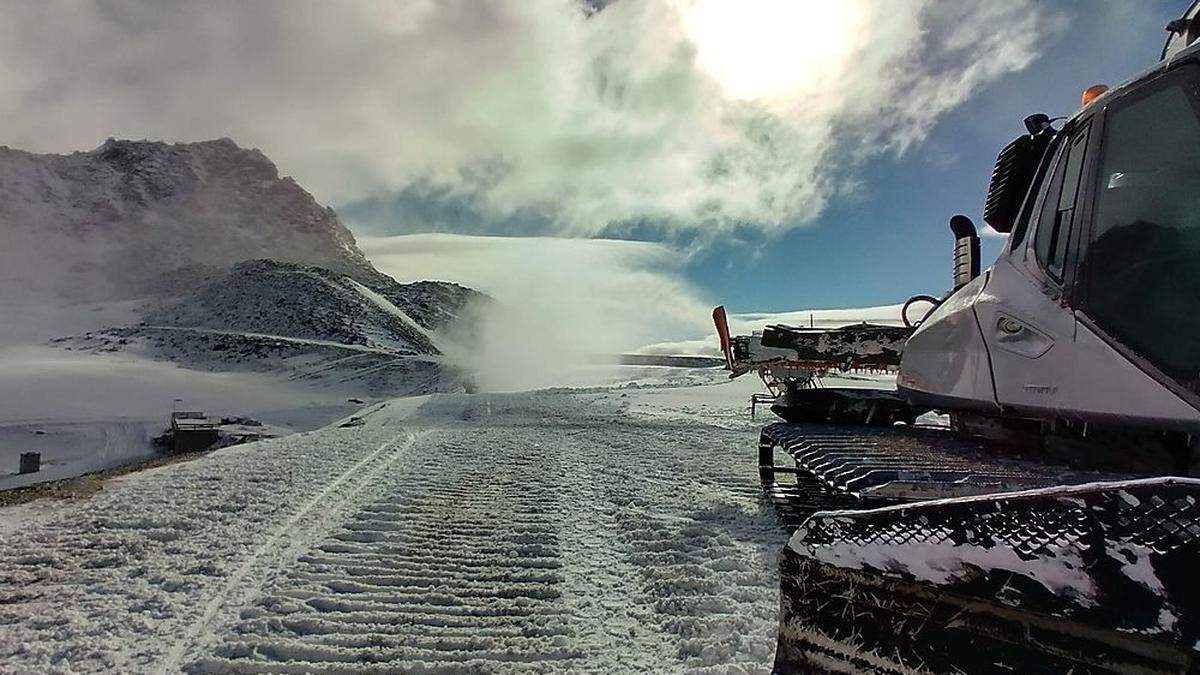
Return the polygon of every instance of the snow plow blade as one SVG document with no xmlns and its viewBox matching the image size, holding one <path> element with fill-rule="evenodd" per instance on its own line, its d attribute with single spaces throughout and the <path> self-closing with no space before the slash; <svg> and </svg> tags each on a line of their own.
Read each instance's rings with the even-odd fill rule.
<svg viewBox="0 0 1200 675">
<path fill-rule="evenodd" d="M 776 673 L 845 672 L 898 673 L 1193 672 L 1200 664 L 1195 647 L 1200 636 L 1200 593 L 1196 591 L 1194 565 L 1200 544 L 1200 479 L 1153 478 L 929 501 L 860 511 L 818 511 L 799 528 L 781 556 L 781 619 L 775 665 Z"/>
</svg>

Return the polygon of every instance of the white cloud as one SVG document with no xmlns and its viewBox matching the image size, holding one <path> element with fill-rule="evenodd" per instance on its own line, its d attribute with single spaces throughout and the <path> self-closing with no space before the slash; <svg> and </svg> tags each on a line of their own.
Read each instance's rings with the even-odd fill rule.
<svg viewBox="0 0 1200 675">
<path fill-rule="evenodd" d="M 176 4 L 142 0 L 22 0 L 6 4 L 0 39 L 0 142 L 41 152 L 91 148 L 109 135 L 187 140 L 225 136 L 262 149 L 324 201 L 343 202 L 424 180 L 480 199 L 494 213 L 548 213 L 562 234 L 590 235 L 614 220 L 649 219 L 712 233 L 742 221 L 771 231 L 812 220 L 852 178 L 853 164 L 881 152 L 900 151 L 926 136 L 940 115 L 1007 73 L 1027 66 L 1051 23 L 1029 0 L 1006 2 L 942 0 L 621 0 L 586 19 L 577 0 L 444 0 L 312 2 L 218 0 Z"/>
</svg>

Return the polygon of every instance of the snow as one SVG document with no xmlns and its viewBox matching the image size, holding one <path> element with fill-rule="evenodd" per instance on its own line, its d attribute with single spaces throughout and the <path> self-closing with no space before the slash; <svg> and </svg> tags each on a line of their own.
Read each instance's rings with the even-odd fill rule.
<svg viewBox="0 0 1200 675">
<path fill-rule="evenodd" d="M 162 424 L 147 420 L 114 419 L 107 421 L 56 421 L 19 424 L 0 425 L 0 490 L 15 488 L 42 482 L 72 477 L 86 473 L 114 467 L 153 456 L 151 438 L 162 431 Z M 35 473 L 17 475 L 19 455 L 26 452 L 40 453 L 40 470 Z"/>
<path fill-rule="evenodd" d="M 1164 593 L 1164 586 L 1155 571 L 1151 559 L 1154 551 L 1150 548 L 1126 542 L 1114 553 L 1110 551 L 1109 555 L 1118 561 L 1121 565 L 1122 573 L 1130 579 L 1140 584 L 1152 592 L 1160 594 Z"/>
<path fill-rule="evenodd" d="M 0 490 L 111 468 L 155 455 L 149 440 L 166 430 L 175 399 L 183 399 L 182 406 L 216 415 L 249 417 L 277 427 L 302 431 L 320 427 L 361 407 L 347 402 L 344 390 L 311 388 L 268 374 L 203 372 L 124 354 L 88 354 L 34 346 L 0 347 L 0 447 Z M 34 474 L 15 476 L 20 452 L 41 452 L 42 470 Z"/>
<path fill-rule="evenodd" d="M 173 401 L 220 416 L 251 417 L 279 429 L 310 430 L 350 413 L 349 399 L 374 400 L 398 395 L 463 389 L 461 375 L 434 351 L 426 325 L 439 325 L 471 292 L 446 284 L 380 285 L 412 310 L 407 312 L 346 276 L 319 269 L 254 260 L 208 282 L 186 297 L 78 306 L 6 302 L 0 334 L 0 490 L 71 477 L 154 457 L 151 439 L 164 431 Z M 41 452 L 42 471 L 16 476 L 20 453 Z"/>
<path fill-rule="evenodd" d="M 776 420 L 765 407 L 759 406 L 759 419 L 750 419 L 750 395 L 765 391 L 763 383 L 756 377 L 749 375 L 730 380 L 728 371 L 719 368 L 703 369 L 661 368 L 674 377 L 658 387 L 646 386 L 656 380 L 645 378 L 625 385 L 622 394 L 626 411 L 631 415 L 677 423 L 687 420 L 697 424 L 717 426 L 730 429 L 757 431 L 762 425 Z M 895 389 L 895 376 L 891 374 L 840 374 L 823 377 L 824 386 L 838 387 Z"/>
<path fill-rule="evenodd" d="M 1167 476 L 1063 485 L 1008 492 L 1003 494 L 1011 497 L 1032 496 L 1051 496 L 1068 497 L 1075 494 L 1093 492 L 1100 489 L 1116 489 L 1149 485 L 1188 485 L 1200 487 L 1200 478 Z M 990 494 L 922 501 L 922 506 L 933 506 L 949 504 L 963 504 L 975 502 L 989 502 L 995 500 L 996 494 Z M 857 510 L 843 511 L 835 510 L 818 512 L 821 516 L 832 517 L 844 515 L 849 516 L 865 513 L 875 513 L 891 511 L 902 511 L 914 508 L 912 504 L 898 504 L 870 510 Z M 1120 492 L 1121 498 L 1137 499 L 1125 492 Z"/>
<path fill-rule="evenodd" d="M 320 430 L 216 451 L 202 458 L 109 480 L 89 499 L 28 504 L 0 511 L 0 664 L 18 671 L 256 672 L 614 672 L 766 672 L 770 666 L 777 622 L 776 556 L 787 536 L 751 471 L 756 428 L 732 423 L 746 405 L 741 383 L 723 383 L 712 370 L 676 371 L 675 376 L 599 388 L 498 394 L 450 394 L 386 401 Z M 699 413 L 672 418 L 671 410 L 703 404 L 715 414 L 711 425 Z"/>
<path fill-rule="evenodd" d="M 223 331 L 230 335 L 267 336 L 349 345 L 361 345 L 400 353 L 427 354 L 433 350 L 422 329 L 414 329 L 410 319 L 401 320 L 360 292 L 362 286 L 350 277 L 322 269 L 261 260 L 236 264 L 228 273 L 213 276 L 183 296 L 151 304 L 144 313 L 145 323 L 152 327 L 180 327 Z M 406 288 L 392 282 L 392 292 L 403 293 Z"/>
<path fill-rule="evenodd" d="M 793 539 L 792 549 L 818 561 L 850 569 L 902 570 L 918 580 L 940 585 L 969 578 L 979 569 L 1013 571 L 1035 580 L 1053 593 L 1071 597 L 1084 605 L 1095 604 L 1095 585 L 1079 555 L 1065 552 L 1054 558 L 1022 559 L 1015 550 L 1001 546 L 989 547 L 955 544 L 951 542 L 894 544 L 882 543 L 863 545 L 840 541 L 827 546 L 808 547 Z"/>
<path fill-rule="evenodd" d="M 0 146 L 0 490 L 110 468 L 152 456 L 150 439 L 163 430 L 174 399 L 215 414 L 258 418 L 276 431 L 315 429 L 354 410 L 347 401 L 463 388 L 457 374 L 433 353 L 428 332 L 452 321 L 479 294 L 453 284 L 424 283 L 402 286 L 376 271 L 336 215 L 278 170 L 260 151 L 239 148 L 231 139 L 178 144 L 110 140 L 91 152 L 43 156 Z M 20 452 L 41 452 L 44 470 L 27 476 L 13 475 Z M 387 296 L 364 298 L 359 280 Z"/>
<path fill-rule="evenodd" d="M 110 140 L 95 150 L 64 155 L 38 155 L 0 146 L 0 256 L 0 296 L 15 298 L 59 296 L 74 299 L 140 298 L 146 291 L 178 280 L 180 269 L 192 265 L 227 266 L 238 261 L 266 258 L 318 265 L 365 277 L 375 274 L 345 227 L 293 180 L 280 177 L 275 166 L 260 151 L 241 149 L 228 139 L 181 144 Z"/>
<path fill-rule="evenodd" d="M 788 548 L 802 556 L 847 569 L 901 570 L 919 580 L 939 585 L 970 577 L 978 569 L 998 569 L 1016 572 L 1035 580 L 1053 593 L 1068 597 L 1086 606 L 1094 603 L 1096 591 L 1091 573 L 1076 551 L 1068 546 L 1059 548 L 1054 555 L 1023 559 L 1013 549 L 1002 546 L 983 547 L 949 542 L 872 543 L 866 546 L 844 541 L 812 546 L 806 542 L 807 528 L 802 527 L 791 536 Z M 1137 498 L 1123 489 L 1140 486 L 1182 484 L 1200 486 L 1200 478 L 1156 477 L 1049 487 L 1009 492 L 1007 496 L 1055 496 L 1068 498 L 1072 495 L 1093 492 L 1099 489 L 1116 490 L 1118 495 L 1132 505 L 1137 505 Z M 1112 556 L 1120 563 L 1123 575 L 1153 592 L 1163 592 L 1163 586 L 1151 565 L 1151 549 L 1125 542 Z M 920 505 L 902 504 L 867 510 L 822 511 L 814 514 L 814 518 L 851 518 L 886 512 L 905 512 L 912 518 L 919 516 L 914 511 L 950 504 L 989 503 L 997 499 L 995 494 L 924 501 Z M 1164 617 L 1161 623 L 1169 631 L 1170 617 Z"/>
<path fill-rule="evenodd" d="M 386 313 L 399 319 L 411 329 L 422 335 L 441 353 L 447 353 L 447 345 L 437 334 L 425 328 L 385 297 L 352 279 L 348 279 L 348 284 L 363 295 L 367 300 Z"/>
</svg>

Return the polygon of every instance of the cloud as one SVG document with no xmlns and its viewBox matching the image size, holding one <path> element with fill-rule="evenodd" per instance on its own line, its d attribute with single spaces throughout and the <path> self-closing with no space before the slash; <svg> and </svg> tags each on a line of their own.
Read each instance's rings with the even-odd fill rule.
<svg viewBox="0 0 1200 675">
<path fill-rule="evenodd" d="M 361 239 L 360 246 L 378 268 L 401 281 L 448 278 L 492 294 L 497 302 L 486 308 L 473 326 L 473 348 L 453 355 L 475 372 L 481 385 L 490 390 L 512 390 L 581 384 L 595 376 L 579 366 L 638 349 L 645 345 L 705 331 L 710 304 L 681 278 L 679 256 L 666 246 L 645 242 L 537 237 L 490 237 L 447 234 L 422 234 Z"/>
<path fill-rule="evenodd" d="M 422 187 L 444 201 L 470 203 L 468 230 L 481 221 L 584 237 L 611 230 L 613 223 L 650 220 L 674 232 L 722 233 L 740 225 L 772 233 L 811 221 L 853 181 L 854 166 L 881 153 L 902 152 L 928 135 L 941 115 L 1009 72 L 1027 67 L 1053 23 L 1029 0 L 1005 2 L 942 0 L 810 0 L 622 0 L 592 12 L 604 3 L 573 0 L 442 0 L 314 2 L 216 0 L 173 4 L 149 0 L 20 0 L 6 4 L 0 30 L 0 143 L 42 152 L 94 147 L 108 135 L 188 140 L 226 136 L 263 150 L 322 200 L 340 204 Z"/>
</svg>

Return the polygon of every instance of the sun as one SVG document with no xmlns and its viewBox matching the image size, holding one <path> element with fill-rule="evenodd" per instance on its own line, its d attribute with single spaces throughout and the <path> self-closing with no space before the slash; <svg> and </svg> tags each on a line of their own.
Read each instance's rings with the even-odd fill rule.
<svg viewBox="0 0 1200 675">
<path fill-rule="evenodd" d="M 844 0 L 692 0 L 683 4 L 683 25 L 696 48 L 698 66 L 720 84 L 727 96 L 738 99 L 794 99 L 828 84 L 846 65 L 864 30 L 865 13 L 861 3 Z"/>
</svg>

